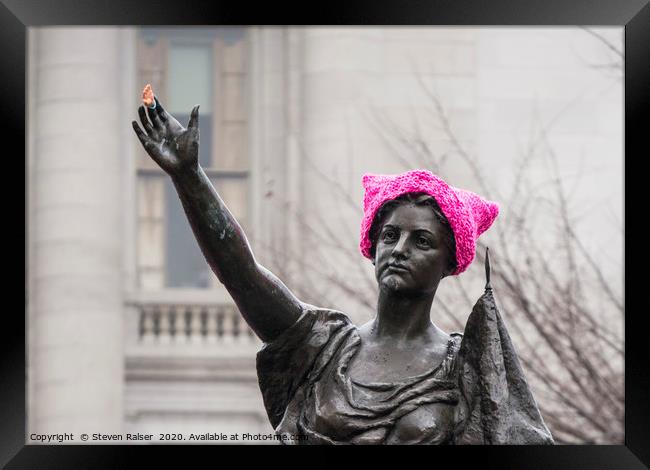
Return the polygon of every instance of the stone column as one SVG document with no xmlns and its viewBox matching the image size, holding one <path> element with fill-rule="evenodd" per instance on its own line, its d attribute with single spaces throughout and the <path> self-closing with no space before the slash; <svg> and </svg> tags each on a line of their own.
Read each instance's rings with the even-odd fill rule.
<svg viewBox="0 0 650 470">
<path fill-rule="evenodd" d="M 287 129 L 287 80 L 285 66 L 287 60 L 285 46 L 285 28 L 273 27 L 250 28 L 250 79 L 251 139 L 250 146 L 252 166 L 251 197 L 253 204 L 252 229 L 248 235 L 252 237 L 252 242 L 255 253 L 259 260 L 270 268 L 285 268 L 286 260 L 283 246 L 286 235 L 286 216 L 283 203 L 286 201 L 288 180 L 287 169 L 287 145 L 286 141 Z"/>
<path fill-rule="evenodd" d="M 51 27 L 32 31 L 30 118 L 31 137 L 30 222 L 29 232 L 31 256 L 28 363 L 29 373 L 29 433 L 74 433 L 121 432 L 123 422 L 122 265 L 123 153 L 123 126 L 130 126 L 129 118 L 120 114 L 121 80 L 125 72 L 121 66 L 121 30 L 114 28 L 65 28 Z"/>
</svg>

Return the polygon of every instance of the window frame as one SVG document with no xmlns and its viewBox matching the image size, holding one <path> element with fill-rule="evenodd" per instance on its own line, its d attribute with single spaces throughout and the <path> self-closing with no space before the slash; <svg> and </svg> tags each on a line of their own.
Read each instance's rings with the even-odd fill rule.
<svg viewBox="0 0 650 470">
<path fill-rule="evenodd" d="M 210 154 L 210 166 L 202 168 L 213 183 L 219 179 L 225 179 L 239 181 L 242 189 L 244 215 L 237 214 L 237 219 L 242 225 L 247 233 L 251 231 L 254 204 L 252 187 L 253 179 L 252 147 L 250 140 L 252 123 L 250 109 L 251 32 L 249 28 L 241 27 L 241 35 L 238 39 L 242 49 L 242 70 L 234 73 L 240 77 L 239 86 L 242 94 L 240 104 L 242 118 L 239 123 L 243 126 L 240 157 L 244 163 L 238 168 L 219 168 L 217 164 L 219 155 L 223 155 L 225 142 L 223 135 L 222 110 L 218 103 L 225 103 L 226 91 L 222 79 L 223 51 L 226 40 L 220 32 L 235 27 L 207 28 L 169 28 L 144 27 L 136 29 L 136 75 L 138 80 L 151 82 L 146 74 L 160 73 L 160 96 L 168 99 L 170 57 L 171 45 L 211 47 L 212 51 L 212 104 L 212 148 Z M 165 172 L 160 168 L 140 148 L 135 155 L 135 181 L 136 195 L 135 226 L 135 281 L 137 290 L 149 292 L 164 291 L 186 291 L 191 290 L 202 292 L 224 289 L 210 269 L 211 282 L 205 287 L 174 287 L 168 285 L 168 268 L 166 231 L 167 223 L 164 188 L 162 195 L 163 199 L 162 232 L 161 238 L 162 262 L 158 268 L 163 274 L 160 288 L 144 287 L 142 283 L 142 270 L 150 267 L 141 265 L 141 234 L 143 216 L 140 211 L 139 202 L 141 182 L 143 178 L 167 177 Z M 144 46 L 151 41 L 161 41 L 160 46 L 161 64 L 159 71 L 143 69 L 140 59 L 145 51 Z"/>
</svg>

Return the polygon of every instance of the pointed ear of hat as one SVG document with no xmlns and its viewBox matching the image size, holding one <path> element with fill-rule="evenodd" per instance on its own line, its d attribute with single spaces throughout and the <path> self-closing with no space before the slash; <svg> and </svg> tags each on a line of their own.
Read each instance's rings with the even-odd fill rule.
<svg viewBox="0 0 650 470">
<path fill-rule="evenodd" d="M 364 191 L 363 203 L 364 217 L 362 221 L 360 247 L 362 253 L 366 258 L 373 259 L 370 254 L 371 242 L 368 235 L 374 215 L 376 211 L 385 198 L 382 198 L 380 194 L 385 187 L 386 175 L 372 174 L 368 173 L 363 175 L 362 180 Z"/>
<path fill-rule="evenodd" d="M 364 211 L 366 211 L 372 206 L 374 201 L 376 201 L 386 181 L 385 175 L 373 174 L 363 174 L 362 183 L 364 190 L 364 198 L 363 202 L 364 206 Z"/>
<path fill-rule="evenodd" d="M 362 184 L 364 188 L 366 194 L 374 194 L 378 191 L 380 187 L 380 182 L 384 179 L 382 179 L 381 175 L 369 174 L 364 174 L 362 178 Z"/>
<path fill-rule="evenodd" d="M 470 210 L 471 215 L 474 220 L 473 226 L 474 225 L 476 232 L 475 237 L 477 238 L 491 226 L 499 213 L 499 205 L 495 202 L 487 200 L 472 192 L 465 190 L 454 188 L 459 197 Z"/>
<path fill-rule="evenodd" d="M 378 175 L 367 173 L 363 175 L 362 180 L 362 182 L 365 189 L 378 179 Z"/>
</svg>

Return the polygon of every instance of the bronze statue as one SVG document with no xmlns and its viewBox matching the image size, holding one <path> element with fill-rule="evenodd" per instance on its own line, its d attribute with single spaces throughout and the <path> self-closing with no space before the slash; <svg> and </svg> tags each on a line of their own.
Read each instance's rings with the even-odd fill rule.
<svg viewBox="0 0 650 470">
<path fill-rule="evenodd" d="M 462 272 L 473 259 L 475 241 L 496 216 L 495 207 L 474 194 L 453 188 L 427 171 L 418 171 L 392 177 L 366 175 L 366 212 L 362 230 L 362 253 L 372 259 L 380 289 L 375 318 L 357 329 L 343 313 L 302 303 L 276 276 L 256 261 L 244 234 L 198 163 L 199 131 L 199 105 L 193 108 L 187 129 L 165 111 L 156 96 L 154 106 L 138 108 L 142 129 L 135 120 L 132 125 L 147 154 L 171 177 L 204 256 L 217 277 L 225 285 L 248 324 L 265 344 L 257 356 L 258 379 L 270 421 L 283 443 L 312 444 L 553 444 L 553 439 L 541 417 L 495 303 L 489 281 L 489 258 L 486 263 L 487 286 L 468 319 L 464 334 L 446 334 L 430 321 L 430 309 L 441 278 Z M 475 227 L 468 223 L 471 206 L 478 215 Z M 428 191 L 432 184 L 444 189 L 443 194 Z M 454 203 L 458 208 L 453 218 L 448 216 Z M 403 192 L 406 187 L 425 189 Z"/>
</svg>

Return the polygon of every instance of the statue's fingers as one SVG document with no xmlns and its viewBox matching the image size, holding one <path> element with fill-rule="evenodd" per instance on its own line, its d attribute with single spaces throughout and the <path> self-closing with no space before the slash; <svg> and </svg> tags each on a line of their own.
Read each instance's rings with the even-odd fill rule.
<svg viewBox="0 0 650 470">
<path fill-rule="evenodd" d="M 153 140 L 146 134 L 142 130 L 136 121 L 132 121 L 132 125 L 135 132 L 137 136 L 144 148 L 147 153 L 151 156 L 157 159 L 160 158 L 160 154 L 158 148 Z"/>
<path fill-rule="evenodd" d="M 170 163 L 169 158 L 164 156 L 161 152 L 157 144 L 146 134 L 142 130 L 136 121 L 132 121 L 132 125 L 135 132 L 137 136 L 144 148 L 147 153 L 162 167 Z"/>
<path fill-rule="evenodd" d="M 154 107 L 156 113 L 163 123 L 166 123 L 168 120 L 168 115 L 166 111 L 156 96 L 154 96 L 154 99 L 156 104 L 155 109 Z"/>
<path fill-rule="evenodd" d="M 144 148 L 148 151 L 153 147 L 153 143 L 148 135 L 145 134 L 136 121 L 132 121 L 132 126 L 137 136 Z"/>
<path fill-rule="evenodd" d="M 150 121 L 155 129 L 160 132 L 164 129 L 164 125 L 159 117 L 156 109 L 148 108 L 146 110 Z"/>
<path fill-rule="evenodd" d="M 141 105 L 138 109 L 138 112 L 142 126 L 149 137 L 154 137 L 154 134 L 155 136 L 152 126 L 147 117 L 144 106 Z"/>
<path fill-rule="evenodd" d="M 198 129 L 199 119 L 199 106 L 201 105 L 197 105 L 192 109 L 188 125 L 188 129 L 192 128 L 197 129 Z"/>
</svg>

